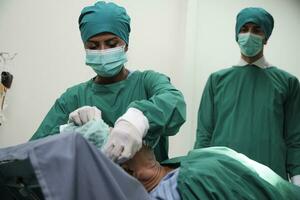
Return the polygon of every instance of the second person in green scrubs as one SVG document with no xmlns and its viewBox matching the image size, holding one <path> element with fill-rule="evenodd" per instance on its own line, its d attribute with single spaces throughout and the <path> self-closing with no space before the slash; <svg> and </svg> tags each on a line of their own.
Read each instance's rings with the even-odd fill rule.
<svg viewBox="0 0 300 200">
<path fill-rule="evenodd" d="M 212 146 L 226 146 L 246 155 L 252 159 L 268 166 L 285 179 L 291 178 L 293 183 L 300 185 L 300 87 L 299 82 L 296 77 L 274 66 L 267 62 L 263 54 L 264 47 L 267 43 L 272 32 L 274 24 L 273 18 L 268 12 L 261 8 L 251 8 L 242 9 L 237 17 L 236 26 L 236 40 L 240 47 L 241 51 L 241 57 L 240 62 L 236 65 L 227 69 L 221 70 L 210 75 L 203 93 L 198 113 L 197 140 L 196 138 L 195 148 L 200 148 Z"/>
</svg>

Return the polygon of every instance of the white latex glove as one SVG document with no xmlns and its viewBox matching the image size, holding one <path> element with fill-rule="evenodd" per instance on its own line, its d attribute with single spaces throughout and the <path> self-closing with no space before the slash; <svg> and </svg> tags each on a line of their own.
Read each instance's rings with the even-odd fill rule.
<svg viewBox="0 0 300 200">
<path fill-rule="evenodd" d="M 133 157 L 138 150 L 142 147 L 142 139 L 146 134 L 149 128 L 149 124 L 148 120 L 140 110 L 133 108 L 129 108 L 126 113 L 117 120 L 114 127 L 111 132 L 107 143 L 104 148 L 104 153 L 111 159 L 119 163 L 122 163 L 129 159 Z"/>
<path fill-rule="evenodd" d="M 296 185 L 299 186 L 300 186 L 300 175 L 294 175 L 296 176 L 291 177 L 291 182 Z"/>
<path fill-rule="evenodd" d="M 77 109 L 69 114 L 69 122 L 74 122 L 75 124 L 80 126 L 83 125 L 89 121 L 93 119 L 96 119 L 101 118 L 101 111 L 97 108 L 94 105 L 93 107 L 89 106 L 84 106 Z"/>
</svg>

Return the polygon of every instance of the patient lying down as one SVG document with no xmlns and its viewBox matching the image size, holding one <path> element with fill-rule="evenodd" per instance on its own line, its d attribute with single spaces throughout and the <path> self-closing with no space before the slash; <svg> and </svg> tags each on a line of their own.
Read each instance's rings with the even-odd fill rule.
<svg viewBox="0 0 300 200">
<path fill-rule="evenodd" d="M 169 165 L 164 166 L 160 165 L 156 160 L 153 152 L 149 147 L 143 146 L 140 151 L 136 153 L 134 157 L 121 165 L 123 169 L 142 183 L 145 188 L 150 194 L 152 197 L 170 199 L 179 199 L 180 196 L 176 186 L 177 182 L 178 170 L 173 166 L 167 166 Z M 168 183 L 168 185 L 165 184 Z"/>
<path fill-rule="evenodd" d="M 228 148 L 224 147 L 214 147 L 191 150 L 188 155 L 165 161 L 161 164 L 157 162 L 154 154 L 151 148 L 143 146 L 139 152 L 131 159 L 120 165 L 124 170 L 139 181 L 145 188 L 153 199 L 179 200 L 180 199 L 232 199 L 269 199 L 277 200 L 300 199 L 300 188 L 284 180 L 269 168 L 252 160 L 247 157 Z M 97 142 L 97 146 L 100 150 L 105 143 L 105 137 L 101 136 L 102 143 Z M 86 139 L 91 140 L 86 135 L 94 135 L 86 132 L 82 134 Z M 79 131 L 74 126 L 72 131 Z M 103 129 L 102 124 L 98 129 Z M 98 132 L 98 133 L 103 134 L 103 130 Z"/>
<path fill-rule="evenodd" d="M 164 162 L 163 166 L 156 161 L 154 154 L 151 149 L 144 146 L 133 158 L 122 165 L 124 169 L 142 183 L 149 193 L 151 197 L 158 199 L 165 199 L 169 200 L 178 199 L 300 199 L 300 188 L 284 180 L 269 168 L 254 161 L 245 156 L 225 147 L 213 147 L 193 150 L 186 156 Z"/>
</svg>

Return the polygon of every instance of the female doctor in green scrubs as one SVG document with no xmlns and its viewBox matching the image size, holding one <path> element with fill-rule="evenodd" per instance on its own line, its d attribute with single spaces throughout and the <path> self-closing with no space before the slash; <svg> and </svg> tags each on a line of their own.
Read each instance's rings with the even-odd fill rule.
<svg viewBox="0 0 300 200">
<path fill-rule="evenodd" d="M 100 1 L 93 5 L 84 8 L 79 18 L 79 27 L 86 52 L 86 64 L 92 68 L 97 74 L 97 76 L 86 82 L 79 84 L 67 89 L 56 101 L 31 139 L 33 140 L 50 135 L 59 133 L 59 126 L 70 121 L 78 125 L 82 125 L 95 118 L 100 116 L 109 126 L 113 128 L 104 151 L 107 156 L 118 162 L 122 162 L 129 159 L 141 148 L 143 139 L 148 146 L 153 148 L 159 161 L 164 160 L 168 158 L 168 136 L 174 135 L 178 132 L 181 125 L 185 122 L 186 114 L 186 106 L 182 93 L 175 88 L 170 82 L 168 77 L 160 73 L 152 71 L 129 71 L 124 65 L 127 61 L 126 53 L 128 49 L 130 28 L 130 18 L 127 14 L 125 9 L 113 3 L 107 3 Z"/>
</svg>

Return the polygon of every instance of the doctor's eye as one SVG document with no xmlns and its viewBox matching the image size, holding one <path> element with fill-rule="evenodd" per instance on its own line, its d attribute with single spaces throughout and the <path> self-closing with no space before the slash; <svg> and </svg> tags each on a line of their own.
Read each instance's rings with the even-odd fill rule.
<svg viewBox="0 0 300 200">
<path fill-rule="evenodd" d="M 92 49 L 93 50 L 98 48 L 99 46 L 99 44 L 94 42 L 88 41 L 85 43 L 85 48 L 88 49 Z"/>
<path fill-rule="evenodd" d="M 248 28 L 244 26 L 240 29 L 240 33 L 244 33 L 248 32 Z"/>
<path fill-rule="evenodd" d="M 105 44 L 107 46 L 110 48 L 114 48 L 118 46 L 119 43 L 118 40 L 114 39 L 113 39 L 106 41 Z"/>
<path fill-rule="evenodd" d="M 259 27 L 254 27 L 253 29 L 253 33 L 256 34 L 263 34 L 263 32 L 261 28 Z"/>
</svg>

